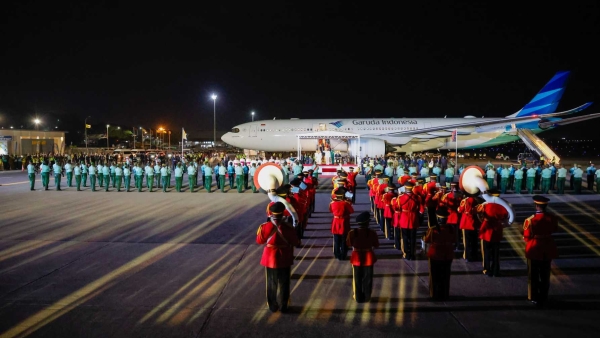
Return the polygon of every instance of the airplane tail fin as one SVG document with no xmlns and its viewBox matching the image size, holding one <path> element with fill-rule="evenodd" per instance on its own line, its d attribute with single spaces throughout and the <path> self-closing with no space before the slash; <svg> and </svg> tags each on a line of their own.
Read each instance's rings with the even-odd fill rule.
<svg viewBox="0 0 600 338">
<path fill-rule="evenodd" d="M 549 114 L 555 112 L 559 102 L 565 90 L 567 80 L 570 74 L 570 71 L 558 71 L 552 78 L 534 97 L 530 102 L 517 112 L 506 117 L 524 117 L 534 115 L 540 115 Z"/>
</svg>

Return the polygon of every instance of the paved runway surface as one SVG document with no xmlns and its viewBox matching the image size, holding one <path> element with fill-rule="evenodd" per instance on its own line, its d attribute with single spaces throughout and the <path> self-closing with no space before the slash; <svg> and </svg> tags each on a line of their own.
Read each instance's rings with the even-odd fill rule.
<svg viewBox="0 0 600 338">
<path fill-rule="evenodd" d="M 599 330 L 600 298 L 600 198 L 594 194 L 553 196 L 550 209 L 559 214 L 561 231 L 556 237 L 561 257 L 553 262 L 549 305 L 540 310 L 526 303 L 527 284 L 524 243 L 519 232 L 522 221 L 533 212 L 530 196 L 507 195 L 517 214 L 516 223 L 506 231 L 502 247 L 502 278 L 482 276 L 480 263 L 455 260 L 452 266 L 451 301 L 434 303 L 428 300 L 428 260 L 404 261 L 391 243 L 380 236 L 381 247 L 377 252 L 379 260 L 375 266 L 374 299 L 369 304 L 356 304 L 352 299 L 352 274 L 349 262 L 333 260 L 329 227 L 331 218 L 326 209 L 329 202 L 330 183 L 325 178 L 317 196 L 317 210 L 311 219 L 292 271 L 292 312 L 285 314 L 268 312 L 266 304 L 263 268 L 259 264 L 262 247 L 254 244 L 256 227 L 265 219 L 266 196 L 262 194 L 227 192 L 167 193 L 83 191 L 67 188 L 62 191 L 41 191 L 39 179 L 35 191 L 29 191 L 24 172 L 2 172 L 0 176 L 0 337 L 317 337 L 321 336 L 370 337 L 396 336 L 419 337 L 589 337 Z M 366 189 L 358 191 L 356 213 L 368 209 Z M 364 177 L 359 176 L 360 185 L 364 188 Z"/>
</svg>

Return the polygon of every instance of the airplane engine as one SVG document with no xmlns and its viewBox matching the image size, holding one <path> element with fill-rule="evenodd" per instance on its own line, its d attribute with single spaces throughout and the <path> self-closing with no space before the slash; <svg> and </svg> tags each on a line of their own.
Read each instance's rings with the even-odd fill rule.
<svg viewBox="0 0 600 338">
<path fill-rule="evenodd" d="M 361 138 L 360 140 L 360 144 L 358 144 L 358 139 L 353 139 L 349 140 L 349 151 L 353 156 L 357 155 L 362 158 L 368 155 L 371 157 L 374 157 L 380 155 L 385 155 L 385 141 L 379 139 Z M 358 150 L 358 154 L 354 154 L 356 148 Z"/>
</svg>

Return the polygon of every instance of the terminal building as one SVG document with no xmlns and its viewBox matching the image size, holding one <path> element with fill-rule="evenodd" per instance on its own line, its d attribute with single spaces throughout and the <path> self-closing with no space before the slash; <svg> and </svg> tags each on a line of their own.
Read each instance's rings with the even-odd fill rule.
<svg viewBox="0 0 600 338">
<path fill-rule="evenodd" d="M 49 153 L 49 152 L 65 154 L 65 131 L 44 131 L 36 130 L 14 129 L 0 129 L 0 155 L 14 155 L 18 156 L 37 153 Z"/>
</svg>

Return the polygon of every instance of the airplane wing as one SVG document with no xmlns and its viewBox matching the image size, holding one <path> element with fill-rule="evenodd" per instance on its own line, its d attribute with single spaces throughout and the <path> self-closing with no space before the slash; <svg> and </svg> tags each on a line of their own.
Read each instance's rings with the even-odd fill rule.
<svg viewBox="0 0 600 338">
<path fill-rule="evenodd" d="M 556 121 L 547 121 L 541 122 L 539 123 L 539 127 L 543 129 L 546 128 L 560 126 L 584 121 L 600 117 L 600 113 L 594 113 L 596 114 L 592 114 L 581 116 L 573 117 Z"/>
<path fill-rule="evenodd" d="M 451 132 L 458 128 L 460 134 L 468 134 L 474 131 L 478 128 L 496 124 L 503 124 L 507 125 L 520 122 L 541 120 L 545 118 L 558 117 L 573 114 L 581 111 L 590 106 L 593 103 L 589 102 L 578 107 L 565 111 L 537 116 L 507 117 L 492 119 L 478 119 L 476 118 L 466 119 L 462 122 L 458 124 L 449 124 L 441 126 L 405 131 L 395 133 L 385 134 L 388 137 L 403 137 L 422 134 L 430 134 L 429 138 L 440 135 L 433 135 L 442 132 Z M 561 122 L 559 121 L 553 121 L 552 123 Z"/>
</svg>

